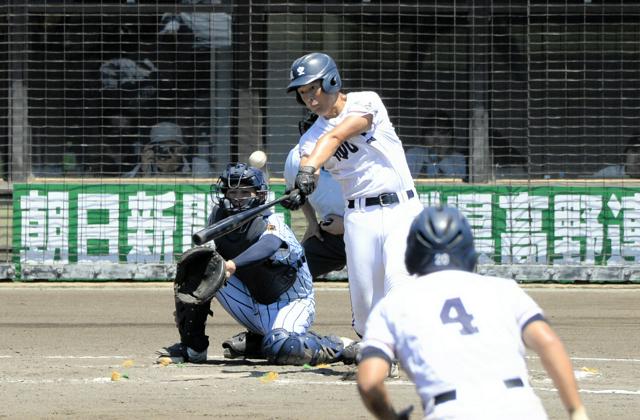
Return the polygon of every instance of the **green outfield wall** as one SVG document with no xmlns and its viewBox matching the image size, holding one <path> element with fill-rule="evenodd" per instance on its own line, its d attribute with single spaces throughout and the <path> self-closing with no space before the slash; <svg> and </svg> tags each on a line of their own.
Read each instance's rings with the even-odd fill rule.
<svg viewBox="0 0 640 420">
<path fill-rule="evenodd" d="M 62 184 L 15 184 L 13 192 L 13 267 L 7 268 L 5 276 L 17 280 L 166 280 L 172 278 L 176 260 L 185 249 L 191 246 L 191 234 L 204 227 L 212 204 L 209 194 L 209 185 L 121 183 L 93 185 Z M 481 186 L 453 184 L 449 185 L 422 185 L 418 187 L 419 197 L 425 205 L 444 203 L 458 207 L 471 222 L 480 258 L 479 272 L 508 276 L 523 281 L 581 282 L 585 281 L 640 282 L 640 188 L 602 185 L 578 186 Z M 283 193 L 284 185 L 271 185 L 271 198 Z M 279 206 L 274 210 L 291 223 L 291 214 Z"/>
</svg>

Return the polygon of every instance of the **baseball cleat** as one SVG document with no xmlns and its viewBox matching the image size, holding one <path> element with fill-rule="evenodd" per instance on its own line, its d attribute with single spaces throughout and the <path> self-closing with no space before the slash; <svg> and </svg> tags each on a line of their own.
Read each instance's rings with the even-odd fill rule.
<svg viewBox="0 0 640 420">
<path fill-rule="evenodd" d="M 346 348 L 350 346 L 354 343 L 354 340 L 347 337 L 339 337 L 339 338 L 342 343 L 344 348 Z"/>
<path fill-rule="evenodd" d="M 392 361 L 391 365 L 390 365 L 388 377 L 391 378 L 396 379 L 400 377 L 399 370 L 399 363 L 396 361 Z"/>
<path fill-rule="evenodd" d="M 345 365 L 350 365 L 357 364 L 357 357 L 360 352 L 361 348 L 361 342 L 348 339 L 346 340 L 350 340 L 350 343 L 346 343 L 341 355 L 342 361 Z"/>
<path fill-rule="evenodd" d="M 200 352 L 194 350 L 189 347 L 187 347 L 187 351 L 188 361 L 192 363 L 203 363 L 207 361 L 207 351 L 206 349 Z"/>
<path fill-rule="evenodd" d="M 176 343 L 170 346 L 165 347 L 157 351 L 158 358 L 156 362 L 164 365 L 168 364 L 166 359 L 169 359 L 171 363 L 175 363 L 175 364 L 191 362 L 192 363 L 202 363 L 207 361 L 207 352 L 206 348 L 203 352 L 198 352 L 188 347 L 181 343 Z"/>
<path fill-rule="evenodd" d="M 222 344 L 224 357 L 230 359 L 242 358 L 257 359 L 266 359 L 262 351 L 262 343 L 263 335 L 248 331 L 237 334 L 229 339 L 225 340 Z"/>
<path fill-rule="evenodd" d="M 183 363 L 187 360 L 186 347 L 181 343 L 176 343 L 168 347 L 164 347 L 156 352 L 158 356 L 157 363 L 165 365 L 171 363 Z"/>
</svg>

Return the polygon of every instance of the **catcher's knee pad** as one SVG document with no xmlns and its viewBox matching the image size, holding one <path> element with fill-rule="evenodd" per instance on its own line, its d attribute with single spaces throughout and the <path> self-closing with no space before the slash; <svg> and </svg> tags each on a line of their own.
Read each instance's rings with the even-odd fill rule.
<svg viewBox="0 0 640 420">
<path fill-rule="evenodd" d="M 205 304 L 199 305 L 186 304 L 176 299 L 176 306 L 175 319 L 179 332 L 182 343 L 196 351 L 201 352 L 207 349 L 209 344 L 208 338 L 205 334 L 206 320 L 208 315 L 212 313 L 210 309 L 210 301 Z"/>
<path fill-rule="evenodd" d="M 341 340 L 336 337 L 322 337 L 310 331 L 302 334 L 287 331 L 281 328 L 270 331 L 263 340 L 263 353 L 270 363 L 281 365 L 302 365 L 307 364 L 314 365 L 322 363 L 331 363 L 339 360 L 344 346 Z"/>
</svg>

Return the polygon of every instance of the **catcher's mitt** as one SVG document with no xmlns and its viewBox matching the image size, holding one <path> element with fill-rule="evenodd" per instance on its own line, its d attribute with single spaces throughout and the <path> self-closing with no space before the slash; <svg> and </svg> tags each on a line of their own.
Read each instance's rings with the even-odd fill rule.
<svg viewBox="0 0 640 420">
<path fill-rule="evenodd" d="M 177 270 L 174 284 L 174 288 L 176 299 L 186 304 L 199 305 L 206 303 L 213 299 L 217 291 L 225 285 L 226 281 L 224 260 L 214 249 L 207 247 L 196 247 L 185 251 L 177 265 Z"/>
</svg>

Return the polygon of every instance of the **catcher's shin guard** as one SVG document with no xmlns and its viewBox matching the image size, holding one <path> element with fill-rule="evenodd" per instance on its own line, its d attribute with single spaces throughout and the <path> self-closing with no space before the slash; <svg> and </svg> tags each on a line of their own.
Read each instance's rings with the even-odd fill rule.
<svg viewBox="0 0 640 420">
<path fill-rule="evenodd" d="M 210 309 L 211 302 L 199 305 L 186 304 L 177 299 L 175 301 L 176 305 L 175 320 L 179 331 L 181 342 L 190 348 L 198 352 L 202 352 L 208 348 L 209 344 L 208 336 L 205 334 L 206 320 L 208 315 L 212 313 Z"/>
<path fill-rule="evenodd" d="M 231 338 L 226 340 L 222 344 L 224 357 L 231 359 L 239 358 L 260 359 L 266 358 L 262 350 L 262 344 L 263 336 L 253 332 L 249 331 L 237 334 Z"/>
<path fill-rule="evenodd" d="M 278 365 L 302 365 L 306 364 L 315 365 L 323 363 L 332 363 L 341 360 L 341 353 L 344 348 L 344 342 L 339 338 L 335 336 L 322 337 L 312 331 L 302 334 L 291 332 L 279 328 L 271 331 L 264 337 L 262 349 L 269 362 Z"/>
</svg>

